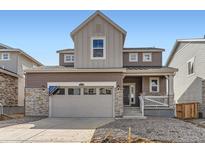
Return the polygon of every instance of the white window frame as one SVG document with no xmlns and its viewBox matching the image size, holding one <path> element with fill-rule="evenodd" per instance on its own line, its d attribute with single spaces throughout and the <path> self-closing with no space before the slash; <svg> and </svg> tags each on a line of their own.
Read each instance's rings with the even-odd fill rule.
<svg viewBox="0 0 205 154">
<path fill-rule="evenodd" d="M 143 62 L 152 62 L 152 53 L 143 53 Z M 150 57 L 150 60 L 148 60 L 144 57 L 147 55 L 151 56 Z"/>
<path fill-rule="evenodd" d="M 104 37 L 91 37 L 91 60 L 105 60 L 106 58 L 106 38 Z M 93 40 L 95 40 L 96 39 L 102 39 L 103 41 L 103 57 L 93 57 L 93 48 L 94 50 L 93 45 Z M 99 49 L 101 49 L 100 47 Z"/>
<path fill-rule="evenodd" d="M 11 60 L 10 59 L 10 54 L 8 53 L 2 53 L 0 59 L 0 60 L 5 61 Z M 4 59 L 4 54 L 7 54 L 8 55 L 8 59 Z"/>
<path fill-rule="evenodd" d="M 150 77 L 149 82 L 150 87 L 149 85 L 150 88 L 150 92 L 153 93 L 159 93 L 160 86 L 159 77 Z M 152 91 L 152 86 L 151 82 L 152 84 L 152 80 L 157 80 L 158 84 L 157 87 L 157 91 Z"/>
<path fill-rule="evenodd" d="M 138 62 L 138 53 L 129 53 L 129 62 Z M 135 60 L 131 59 L 134 58 L 131 56 L 135 56 Z"/>
<path fill-rule="evenodd" d="M 191 76 L 195 74 L 195 69 L 194 65 L 195 57 L 191 58 L 191 59 L 187 61 L 187 70 L 188 72 L 187 71 L 188 76 Z M 193 73 L 189 74 L 189 66 L 188 65 L 190 61 L 192 66 L 193 64 Z"/>
<path fill-rule="evenodd" d="M 75 59 L 74 54 L 64 54 L 64 63 L 74 63 Z M 68 61 L 66 57 L 69 56 L 70 56 L 70 61 Z M 72 57 L 73 57 L 73 58 L 72 59 Z"/>
</svg>

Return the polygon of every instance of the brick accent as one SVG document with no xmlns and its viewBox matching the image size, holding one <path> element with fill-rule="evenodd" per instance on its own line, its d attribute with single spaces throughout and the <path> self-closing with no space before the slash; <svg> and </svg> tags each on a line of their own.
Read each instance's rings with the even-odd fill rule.
<svg viewBox="0 0 205 154">
<path fill-rule="evenodd" d="M 0 73 L 0 103 L 1 103 L 5 106 L 17 106 L 18 102 L 18 78 L 2 73 Z"/>
<path fill-rule="evenodd" d="M 202 112 L 203 113 L 203 117 L 205 117 L 205 80 L 203 80 L 202 83 L 202 103 L 199 103 L 199 112 Z"/>
<path fill-rule="evenodd" d="M 123 106 L 124 108 L 123 103 L 123 88 L 118 89 L 117 87 L 115 90 L 115 117 L 122 117 L 123 115 Z"/>
<path fill-rule="evenodd" d="M 43 88 L 25 88 L 25 115 L 28 116 L 48 116 L 49 108 L 49 99 L 48 90 Z"/>
</svg>

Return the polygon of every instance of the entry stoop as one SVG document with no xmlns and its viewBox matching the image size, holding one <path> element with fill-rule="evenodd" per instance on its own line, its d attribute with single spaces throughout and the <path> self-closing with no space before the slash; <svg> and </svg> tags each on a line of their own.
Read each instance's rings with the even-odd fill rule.
<svg viewBox="0 0 205 154">
<path fill-rule="evenodd" d="M 142 112 L 141 112 L 139 107 L 124 107 L 123 119 L 124 118 L 130 119 L 131 118 L 144 119 L 147 117 L 143 116 L 142 117 Z"/>
</svg>

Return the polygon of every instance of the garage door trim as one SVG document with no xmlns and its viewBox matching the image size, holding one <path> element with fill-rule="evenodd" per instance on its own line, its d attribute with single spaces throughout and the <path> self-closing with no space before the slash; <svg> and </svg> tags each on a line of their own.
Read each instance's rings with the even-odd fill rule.
<svg viewBox="0 0 205 154">
<path fill-rule="evenodd" d="M 116 83 L 115 81 L 111 82 L 105 82 L 101 81 L 103 82 L 48 82 L 47 85 L 48 89 L 50 85 L 51 86 L 63 86 L 64 88 L 64 86 L 68 87 L 66 86 L 70 87 L 68 86 L 73 87 L 78 87 L 76 86 L 82 85 L 86 87 L 88 86 L 90 87 L 94 86 L 92 87 L 112 87 L 113 89 L 112 96 L 113 94 L 112 99 L 112 114 L 114 118 L 115 116 L 115 93 L 114 95 L 115 90 L 114 90 L 116 87 Z M 52 115 L 52 108 L 50 107 L 52 107 L 51 103 L 52 105 L 52 99 L 49 95 L 49 117 L 53 116 Z"/>
</svg>

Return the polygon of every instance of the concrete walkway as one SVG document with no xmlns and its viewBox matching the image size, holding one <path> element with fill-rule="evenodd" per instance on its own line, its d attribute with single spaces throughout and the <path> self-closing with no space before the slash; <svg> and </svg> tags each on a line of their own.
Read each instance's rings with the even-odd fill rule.
<svg viewBox="0 0 205 154">
<path fill-rule="evenodd" d="M 91 139 L 94 133 L 96 128 L 106 124 L 114 120 L 115 119 L 107 118 L 47 118 L 38 121 L 23 123 L 25 124 L 17 124 L 9 126 L 1 127 L 0 130 L 0 142 L 53 142 L 90 142 Z"/>
</svg>

